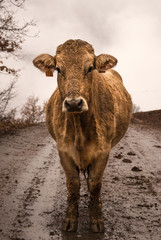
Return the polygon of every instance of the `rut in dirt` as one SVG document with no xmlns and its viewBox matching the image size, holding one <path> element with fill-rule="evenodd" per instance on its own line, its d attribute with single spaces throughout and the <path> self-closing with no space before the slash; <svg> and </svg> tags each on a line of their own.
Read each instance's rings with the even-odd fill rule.
<svg viewBox="0 0 161 240">
<path fill-rule="evenodd" d="M 157 240 L 161 240 L 161 216 L 160 218 L 161 207 L 161 131 L 138 125 L 132 124 L 124 138 L 120 142 L 111 152 L 108 164 L 104 173 L 102 192 L 103 214 L 105 222 L 105 226 L 106 230 L 104 234 L 94 234 L 89 231 L 89 222 L 88 207 L 89 195 L 85 178 L 81 174 L 81 194 L 79 210 L 79 224 L 77 233 L 62 233 L 61 226 L 65 214 L 67 195 L 64 173 L 60 164 L 56 145 L 48 134 L 44 125 L 19 131 L 17 135 L 5 136 L 0 139 L 1 162 L 0 167 L 0 184 L 1 188 L 0 203 L 0 240 L 47 240 L 68 239 L 79 240 L 84 239 L 93 240 L 100 239 L 105 240 L 112 239 L 121 240 L 126 239 Z"/>
</svg>

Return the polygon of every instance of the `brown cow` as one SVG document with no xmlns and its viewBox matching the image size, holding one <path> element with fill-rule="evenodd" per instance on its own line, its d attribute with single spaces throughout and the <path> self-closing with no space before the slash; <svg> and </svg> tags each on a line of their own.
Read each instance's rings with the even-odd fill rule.
<svg viewBox="0 0 161 240">
<path fill-rule="evenodd" d="M 104 223 L 102 218 L 100 193 L 101 187 L 102 176 L 108 160 L 109 153 L 112 147 L 117 144 L 124 135 L 128 127 L 131 118 L 132 106 L 131 98 L 123 85 L 122 79 L 118 73 L 110 68 L 115 67 L 117 60 L 112 55 L 103 54 L 95 57 L 93 47 L 87 42 L 80 40 L 69 40 L 57 47 L 56 55 L 52 56 L 47 54 L 42 54 L 35 58 L 33 62 L 35 66 L 50 76 L 55 69 L 58 73 L 58 87 L 51 97 L 48 103 L 46 117 L 47 126 L 50 133 L 57 143 L 61 163 L 64 169 L 66 176 L 66 180 L 68 192 L 68 205 L 65 219 L 63 223 L 62 229 L 66 231 L 76 231 L 78 222 L 78 205 L 80 186 L 79 171 L 86 171 L 88 175 L 87 183 L 90 194 L 90 199 L 89 210 L 90 214 L 91 230 L 95 232 L 104 232 Z"/>
</svg>

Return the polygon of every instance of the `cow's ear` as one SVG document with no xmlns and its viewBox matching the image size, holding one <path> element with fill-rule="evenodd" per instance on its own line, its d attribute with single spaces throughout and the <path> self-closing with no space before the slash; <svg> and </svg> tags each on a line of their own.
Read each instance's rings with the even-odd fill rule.
<svg viewBox="0 0 161 240">
<path fill-rule="evenodd" d="M 110 55 L 106 54 L 102 54 L 98 56 L 95 56 L 95 68 L 101 73 L 103 73 L 109 69 L 114 67 L 117 63 L 117 59 L 114 57 Z"/>
<path fill-rule="evenodd" d="M 56 58 L 48 54 L 42 54 L 38 56 L 33 60 L 33 62 L 34 66 L 41 70 L 42 71 L 46 73 L 46 76 L 53 76 L 53 71 L 55 70 L 56 66 Z"/>
</svg>

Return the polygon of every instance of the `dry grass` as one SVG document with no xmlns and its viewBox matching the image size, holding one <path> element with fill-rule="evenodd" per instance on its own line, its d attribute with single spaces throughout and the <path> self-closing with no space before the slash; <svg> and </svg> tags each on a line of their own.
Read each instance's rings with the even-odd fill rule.
<svg viewBox="0 0 161 240">
<path fill-rule="evenodd" d="M 7 134 L 9 133 L 10 134 L 14 133 L 16 130 L 24 128 L 35 125 L 40 124 L 38 123 L 33 124 L 26 122 L 22 122 L 18 121 L 12 122 L 7 121 L 3 122 L 5 121 L 0 121 L 0 135 Z"/>
<path fill-rule="evenodd" d="M 155 111 L 139 112 L 133 114 L 132 122 L 146 124 L 148 124 L 152 126 L 161 128 L 161 110 L 153 110 Z"/>
</svg>

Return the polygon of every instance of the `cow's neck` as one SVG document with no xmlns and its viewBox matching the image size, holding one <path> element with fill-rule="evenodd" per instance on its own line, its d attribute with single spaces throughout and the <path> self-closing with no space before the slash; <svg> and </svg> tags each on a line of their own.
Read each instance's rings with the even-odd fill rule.
<svg viewBox="0 0 161 240">
<path fill-rule="evenodd" d="M 78 114 L 73 114 L 73 119 L 74 135 L 74 144 L 77 150 L 80 151 L 82 150 L 84 146 L 85 138 L 82 126 L 81 120 L 81 116 Z"/>
<path fill-rule="evenodd" d="M 94 117 L 90 108 L 88 111 L 80 114 L 72 114 L 68 115 L 66 123 L 67 123 L 71 124 L 67 126 L 70 126 L 73 130 L 73 138 L 74 144 L 77 150 L 81 152 L 84 147 L 85 141 L 90 138 L 91 132 L 92 131 L 94 131 L 95 127 L 94 121 Z M 68 132 L 68 128 L 66 125 L 66 129 Z"/>
</svg>

